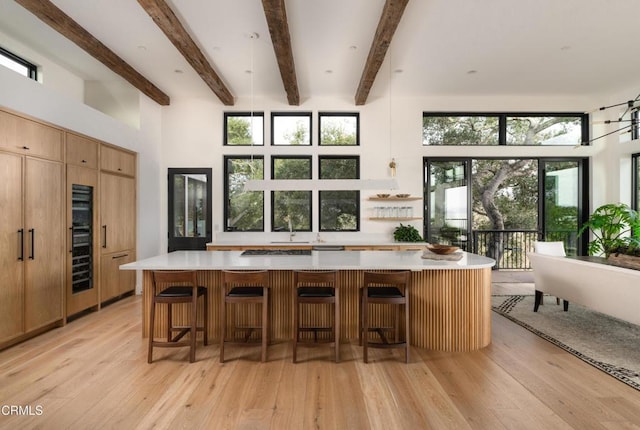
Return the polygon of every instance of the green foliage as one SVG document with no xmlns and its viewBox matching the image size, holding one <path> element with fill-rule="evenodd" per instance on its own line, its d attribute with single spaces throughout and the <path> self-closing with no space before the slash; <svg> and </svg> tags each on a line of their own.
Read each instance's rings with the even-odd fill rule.
<svg viewBox="0 0 640 430">
<path fill-rule="evenodd" d="M 604 252 L 607 257 L 618 249 L 637 248 L 640 241 L 640 213 L 632 209 L 627 204 L 617 203 L 615 204 L 606 204 L 596 209 L 592 214 L 589 219 L 582 227 L 578 233 L 580 235 L 587 230 L 591 230 L 595 239 L 589 243 L 588 249 L 589 255 L 596 255 Z"/>
<path fill-rule="evenodd" d="M 421 236 L 416 228 L 410 225 L 403 225 L 401 222 L 400 225 L 394 229 L 393 236 L 395 241 L 400 242 L 420 242 L 424 240 Z"/>
<path fill-rule="evenodd" d="M 344 125 L 337 123 L 326 124 L 323 122 L 321 133 L 321 139 L 322 145 L 356 145 L 356 137 L 355 132 L 350 132 L 345 129 Z M 322 120 L 326 122 L 326 119 Z"/>
<path fill-rule="evenodd" d="M 283 137 L 287 145 L 307 145 L 309 142 L 308 129 L 303 120 L 297 120 L 295 129 L 290 133 L 284 133 Z"/>
<path fill-rule="evenodd" d="M 498 145 L 498 117 L 471 116 L 467 117 L 442 117 L 436 116 L 430 117 L 428 116 L 423 118 L 423 140 L 426 144 L 433 145 Z"/>
<path fill-rule="evenodd" d="M 246 118 L 229 116 L 227 119 L 227 144 L 232 145 L 252 145 L 252 139 L 250 127 L 250 122 Z"/>
<path fill-rule="evenodd" d="M 356 231 L 358 226 L 358 211 L 359 191 L 320 191 L 320 230 L 325 231 Z"/>
</svg>

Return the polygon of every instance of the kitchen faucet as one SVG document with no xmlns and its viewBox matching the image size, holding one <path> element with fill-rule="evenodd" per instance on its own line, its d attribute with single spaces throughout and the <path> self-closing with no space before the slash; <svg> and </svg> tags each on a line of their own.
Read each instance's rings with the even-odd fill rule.
<svg viewBox="0 0 640 430">
<path fill-rule="evenodd" d="M 290 242 L 292 242 L 294 237 L 296 233 L 293 230 L 291 219 L 288 215 L 287 218 L 287 219 L 290 236 Z"/>
</svg>

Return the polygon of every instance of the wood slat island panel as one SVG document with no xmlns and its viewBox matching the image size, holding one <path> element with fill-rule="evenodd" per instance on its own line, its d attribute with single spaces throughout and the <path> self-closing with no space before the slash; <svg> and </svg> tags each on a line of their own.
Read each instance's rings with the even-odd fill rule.
<svg viewBox="0 0 640 430">
<path fill-rule="evenodd" d="M 491 267 L 468 268 L 412 270 L 410 295 L 411 317 L 411 345 L 441 351 L 469 351 L 483 348 L 491 342 L 491 308 L 490 303 Z M 293 270 L 270 270 L 270 311 L 271 325 L 270 338 L 275 341 L 290 341 L 293 337 Z M 359 289 L 362 284 L 364 270 L 343 269 L 338 271 L 338 285 L 340 290 L 341 340 L 352 341 L 358 339 Z M 209 288 L 209 330 L 211 343 L 220 340 L 219 320 L 221 297 L 221 270 L 198 270 L 198 280 L 200 284 Z M 148 336 L 149 307 L 151 302 L 151 270 L 143 270 L 143 336 Z M 331 318 L 330 307 L 314 306 L 304 313 L 308 319 L 302 322 L 306 325 L 329 325 Z M 228 313 L 228 325 L 233 325 L 234 317 L 243 322 L 260 322 L 260 307 L 238 306 L 234 313 Z M 394 316 L 389 307 L 383 308 L 372 306 L 371 310 L 376 324 L 391 325 Z M 160 305 L 157 310 L 155 335 L 162 336 L 166 317 L 166 308 Z M 176 320 L 185 319 L 186 307 L 175 307 L 173 313 Z"/>
</svg>

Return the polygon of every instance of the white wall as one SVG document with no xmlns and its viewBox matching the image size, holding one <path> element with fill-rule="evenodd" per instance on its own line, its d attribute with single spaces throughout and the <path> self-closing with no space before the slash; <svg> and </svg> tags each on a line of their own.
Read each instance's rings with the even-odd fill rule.
<svg viewBox="0 0 640 430">
<path fill-rule="evenodd" d="M 196 99 L 180 100 L 173 99 L 171 106 L 163 108 L 163 152 L 162 171 L 169 167 L 213 167 L 213 216 L 214 240 L 247 239 L 253 237 L 257 239 L 278 240 L 288 239 L 288 233 L 271 233 L 269 223 L 270 199 L 265 197 L 266 233 L 223 233 L 223 155 L 256 153 L 269 154 L 310 154 L 314 156 L 314 169 L 317 169 L 315 156 L 319 154 L 352 154 L 361 156 L 361 178 L 389 177 L 388 163 L 393 156 L 397 163 L 397 177 L 401 191 L 417 196 L 422 196 L 423 172 L 422 157 L 457 157 L 537 157 L 541 156 L 606 158 L 611 151 L 609 142 L 602 138 L 589 147 L 446 147 L 438 146 L 426 147 L 422 145 L 421 128 L 423 111 L 461 111 L 496 112 L 558 111 L 583 112 L 601 105 L 602 100 L 573 97 L 511 97 L 403 98 L 395 96 L 392 101 L 393 112 L 390 117 L 390 104 L 388 98 L 373 99 L 363 106 L 356 106 L 351 102 L 336 98 L 323 98 L 307 99 L 299 106 L 290 106 L 283 102 L 257 98 L 253 100 L 239 99 L 233 107 L 225 107 L 215 100 Z M 360 111 L 360 147 L 317 147 L 317 115 L 318 111 Z M 249 111 L 252 104 L 255 111 L 265 111 L 265 146 L 260 148 L 240 147 L 223 147 L 223 112 L 228 111 Z M 271 111 L 312 111 L 312 147 L 272 147 L 269 142 L 270 130 L 270 116 Z M 368 221 L 377 202 L 371 202 L 365 199 L 377 191 L 363 190 L 361 194 L 361 233 L 322 233 L 325 240 L 367 237 L 389 240 L 397 222 Z M 603 185 L 610 183 L 610 162 L 594 161 L 593 202 L 609 201 L 617 186 Z M 162 192 L 162 224 L 166 225 L 167 195 Z M 297 233 L 298 240 L 314 239 L 316 233 Z M 314 193 L 314 231 L 317 231 L 317 199 Z M 414 225 L 421 231 L 422 221 L 414 221 Z M 421 202 L 414 202 L 414 211 L 421 207 Z M 265 177 L 269 175 L 269 166 L 265 163 Z"/>
<path fill-rule="evenodd" d="M 28 46 L 20 42 L 9 35 L 0 31 L 0 38 L 2 47 L 14 53 L 18 53 L 24 59 L 38 66 L 38 81 L 45 87 L 66 97 L 82 102 L 84 98 L 84 82 L 81 78 L 57 64 Z M 5 69 L 1 65 L 0 68 Z"/>
</svg>

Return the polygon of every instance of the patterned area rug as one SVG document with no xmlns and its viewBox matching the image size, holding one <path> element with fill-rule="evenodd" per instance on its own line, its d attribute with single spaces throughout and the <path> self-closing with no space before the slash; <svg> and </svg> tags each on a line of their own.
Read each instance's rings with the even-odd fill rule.
<svg viewBox="0 0 640 430">
<path fill-rule="evenodd" d="M 597 368 L 640 391 L 640 327 L 586 308 L 576 304 L 570 304 L 568 312 L 564 312 L 561 305 L 556 305 L 555 297 L 545 297 L 544 305 L 540 306 L 537 313 L 533 312 L 534 296 L 526 295 L 502 295 L 492 297 L 492 307 L 494 311 Z"/>
</svg>

